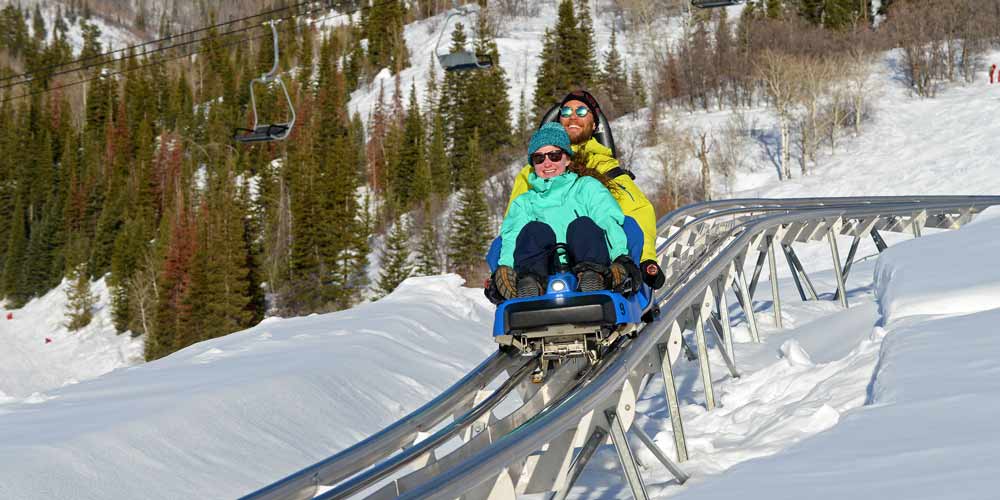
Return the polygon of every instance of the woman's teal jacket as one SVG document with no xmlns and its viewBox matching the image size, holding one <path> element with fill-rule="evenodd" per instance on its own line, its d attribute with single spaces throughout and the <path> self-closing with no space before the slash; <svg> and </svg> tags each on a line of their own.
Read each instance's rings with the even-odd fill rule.
<svg viewBox="0 0 1000 500">
<path fill-rule="evenodd" d="M 624 216 L 619 204 L 604 185 L 597 179 L 568 172 L 550 179 L 541 179 L 533 171 L 529 176 L 530 189 L 513 200 L 501 227 L 500 236 L 502 241 L 499 265 L 514 266 L 513 256 L 517 237 L 525 225 L 533 221 L 543 222 L 553 228 L 558 243 L 565 243 L 568 225 L 577 218 L 587 216 L 605 231 L 605 239 L 612 261 L 619 256 L 628 254 L 626 235 L 622 227 Z"/>
</svg>

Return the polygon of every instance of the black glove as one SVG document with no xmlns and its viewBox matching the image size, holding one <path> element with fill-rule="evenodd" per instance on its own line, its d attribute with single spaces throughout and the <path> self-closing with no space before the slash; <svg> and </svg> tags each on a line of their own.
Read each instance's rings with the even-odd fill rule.
<svg viewBox="0 0 1000 500">
<path fill-rule="evenodd" d="M 642 262 L 639 266 L 642 272 L 642 278 L 644 282 L 654 290 L 662 287 L 665 283 L 665 276 L 662 270 L 656 261 L 652 260 L 647 260 Z"/>
<path fill-rule="evenodd" d="M 516 297 L 516 282 L 517 280 L 516 273 L 510 266 L 499 266 L 487 281 L 484 288 L 484 293 L 489 300 L 495 304 L 499 304 L 510 298 Z"/>
<path fill-rule="evenodd" d="M 495 305 L 499 305 L 501 303 L 505 300 L 497 288 L 494 284 L 492 277 L 486 279 L 484 285 L 484 294 L 489 301 Z"/>
<path fill-rule="evenodd" d="M 610 268 L 611 286 L 613 291 L 627 295 L 633 294 L 640 289 L 642 282 L 642 274 L 631 258 L 626 255 L 622 255 L 615 259 Z"/>
</svg>

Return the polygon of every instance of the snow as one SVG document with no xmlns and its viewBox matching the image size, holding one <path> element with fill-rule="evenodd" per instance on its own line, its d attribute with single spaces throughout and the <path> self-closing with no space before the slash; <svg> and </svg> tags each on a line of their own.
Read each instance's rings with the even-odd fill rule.
<svg viewBox="0 0 1000 500">
<path fill-rule="evenodd" d="M 478 290 L 464 288 L 456 275 L 411 279 L 383 300 L 336 313 L 284 319 L 271 317 L 249 330 L 194 345 L 158 361 L 115 371 L 98 379 L 46 392 L 45 401 L 0 404 L 0 498 L 233 498 L 316 461 L 389 424 L 439 393 L 487 356 L 495 347 L 488 335 L 493 309 Z"/>
<path fill-rule="evenodd" d="M 927 237 L 919 245 L 903 244 L 890 248 L 876 270 L 876 285 L 882 298 L 880 302 L 883 317 L 888 324 L 910 316 L 925 314 L 968 314 L 1000 307 L 1000 268 L 995 260 L 1000 253 L 1000 242 L 996 237 L 1000 232 L 1000 209 L 990 208 L 964 230 L 955 235 L 943 233 Z M 947 266 L 932 266 L 925 269 L 917 265 L 926 258 L 925 253 L 930 253 L 947 262 Z M 956 245 L 964 250 L 958 255 L 951 251 Z"/>
<path fill-rule="evenodd" d="M 408 413 L 453 383 L 495 348 L 489 336 L 493 308 L 476 288 L 466 288 L 456 275 L 409 279 L 389 297 L 342 312 L 297 318 L 268 318 L 254 328 L 192 346 L 158 361 L 138 365 L 142 341 L 112 332 L 104 283 L 93 285 L 102 296 L 94 324 L 78 333 L 60 331 L 66 295 L 61 288 L 26 305 L 0 327 L 0 498 L 235 498 L 339 451 Z M 795 247 L 823 300 L 800 302 L 784 266 L 779 267 L 784 330 L 775 329 L 768 283 L 761 281 L 756 304 L 762 342 L 754 345 L 737 307 L 732 307 L 739 379 L 731 378 L 716 351 L 709 355 L 720 407 L 707 412 L 696 363 L 679 363 L 676 375 L 691 460 L 681 465 L 693 478 L 679 487 L 641 444 L 634 443 L 652 497 L 774 499 L 869 497 L 920 499 L 996 497 L 995 464 L 1000 455 L 994 417 L 1000 412 L 1000 346 L 994 335 L 1000 316 L 1000 272 L 995 264 L 1000 210 L 994 208 L 960 231 L 884 236 L 893 246 L 880 256 L 866 240 L 847 283 L 850 310 L 831 300 L 835 284 L 825 243 Z M 1000 89 L 981 83 L 948 89 L 932 100 L 914 99 L 893 76 L 898 55 L 889 52 L 877 67 L 873 117 L 859 137 L 844 139 L 836 154 L 822 153 L 811 175 L 779 183 L 761 150 L 750 150 L 750 170 L 736 176 L 735 195 L 764 197 L 897 194 L 993 194 L 1000 191 L 1000 179 L 990 160 L 1000 142 L 994 115 Z M 553 2 L 545 2 L 536 17 L 511 21 L 498 41 L 516 109 L 521 87 L 530 97 L 541 33 L 555 12 Z M 572 493 L 575 498 L 628 498 L 614 451 L 603 446 Z M 653 379 L 638 400 L 636 422 L 670 455 L 673 444 L 660 379 Z M 421 91 L 442 15 L 406 27 L 414 67 L 403 72 L 404 90 L 413 79 Z M 656 182 L 655 150 L 637 147 L 635 165 L 641 183 Z M 700 127 L 728 122 L 732 113 L 711 111 L 667 118 Z M 612 125 L 620 144 L 638 135 L 644 119 L 642 111 Z M 351 107 L 366 116 L 373 93 L 365 88 L 352 95 Z M 774 129 L 766 108 L 745 112 L 763 131 Z M 611 33 L 606 24 L 596 23 L 599 41 Z"/>
<path fill-rule="evenodd" d="M 17 310 L 0 310 L 0 404 L 30 398 L 36 401 L 48 398 L 44 392 L 100 376 L 121 367 L 132 365 L 142 361 L 142 340 L 133 338 L 127 333 L 119 335 L 112 324 L 108 289 L 103 279 L 92 284 L 91 292 L 99 299 L 91 324 L 73 333 L 65 327 L 66 293 L 69 283 L 65 281 L 42 297 Z M 13 319 L 6 319 L 9 311 Z"/>
</svg>

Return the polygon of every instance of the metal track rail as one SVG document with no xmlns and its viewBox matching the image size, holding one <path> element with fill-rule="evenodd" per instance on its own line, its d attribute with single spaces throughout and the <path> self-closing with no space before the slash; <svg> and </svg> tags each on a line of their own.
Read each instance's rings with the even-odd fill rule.
<svg viewBox="0 0 1000 500">
<path fill-rule="evenodd" d="M 919 221 L 931 227 L 954 227 L 989 205 L 1000 204 L 1000 196 L 969 202 L 964 200 L 939 202 L 875 204 L 860 208 L 813 209 L 766 216 L 733 229 L 725 242 L 704 258 L 704 265 L 689 275 L 684 286 L 671 293 L 658 296 L 663 314 L 637 338 L 609 356 L 594 377 L 519 429 L 419 485 L 400 493 L 400 498 L 455 498 L 484 486 L 474 498 L 508 497 L 511 467 L 570 432 L 577 432 L 586 427 L 582 422 L 593 421 L 602 415 L 621 414 L 621 394 L 638 378 L 654 372 L 648 357 L 666 337 L 679 330 L 676 326 L 693 307 L 697 307 L 720 277 L 728 277 L 733 266 L 742 264 L 748 250 L 756 248 L 764 241 L 780 240 L 786 237 L 797 238 L 809 227 L 808 241 L 865 230 L 876 224 L 887 230 L 902 230 L 911 226 L 907 221 Z M 633 485 L 633 493 L 642 490 Z"/>
<path fill-rule="evenodd" d="M 465 376 L 432 400 L 390 426 L 358 443 L 322 461 L 245 496 L 243 500 L 311 499 L 316 495 L 320 486 L 338 483 L 414 442 L 420 432 L 428 432 L 446 418 L 471 406 L 477 392 L 505 371 L 512 373 L 524 360 L 498 351 L 491 355 Z"/>
<path fill-rule="evenodd" d="M 881 242 L 878 231 L 911 232 L 919 236 L 922 227 L 955 228 L 989 205 L 1000 204 L 1000 197 L 916 196 L 900 197 L 805 198 L 781 200 L 744 199 L 707 202 L 680 208 L 660 219 L 658 233 L 667 240 L 657 249 L 669 281 L 655 299 L 664 313 L 633 339 L 625 339 L 598 364 L 588 368 L 580 359 L 554 369 L 543 386 L 523 382 L 531 361 L 496 353 L 444 393 L 400 421 L 348 449 L 243 498 L 248 499 L 339 499 L 363 494 L 368 498 L 509 498 L 522 494 L 558 491 L 561 499 L 582 471 L 597 445 L 610 437 L 615 445 L 634 494 L 644 498 L 643 482 L 624 437 L 634 418 L 636 398 L 649 376 L 662 372 L 680 462 L 688 458 L 670 366 L 677 360 L 683 330 L 695 330 L 708 409 L 715 406 L 704 331 L 707 324 L 716 334 L 731 376 L 738 376 L 733 355 L 726 292 L 731 287 L 743 308 L 754 339 L 758 336 L 751 302 L 764 258 L 769 255 L 773 283 L 774 263 L 773 245 L 779 245 L 796 274 L 809 279 L 790 246 L 796 242 L 829 240 L 839 284 L 836 297 L 846 306 L 844 284 L 860 237 L 869 235 Z M 524 404 L 500 420 L 492 412 L 497 404 L 516 389 Z M 855 239 L 842 270 L 834 234 L 854 235 Z M 688 477 L 657 449 L 651 451 L 681 482 Z M 511 377 L 492 395 L 481 389 L 505 370 Z M 759 258 L 750 287 L 742 272 L 748 255 Z M 438 456 L 441 445 L 461 435 L 465 442 L 444 456 Z M 428 433 L 450 415 L 454 421 L 415 444 L 419 432 Z M 320 485 L 336 486 L 316 498 Z M 775 290 L 774 310 L 781 305 Z M 655 446 L 646 438 L 644 446 Z M 402 474 L 408 464 L 412 472 Z"/>
</svg>

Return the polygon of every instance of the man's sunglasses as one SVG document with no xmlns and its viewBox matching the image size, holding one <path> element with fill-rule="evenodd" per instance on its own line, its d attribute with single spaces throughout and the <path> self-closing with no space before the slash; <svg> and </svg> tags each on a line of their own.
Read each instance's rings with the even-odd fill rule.
<svg viewBox="0 0 1000 500">
<path fill-rule="evenodd" d="M 553 162 L 557 162 L 561 161 L 565 153 L 561 150 L 555 150 L 545 153 L 535 153 L 531 155 L 531 160 L 534 165 L 539 165 L 544 163 L 546 157 Z"/>
<path fill-rule="evenodd" d="M 569 118 L 575 112 L 576 116 L 581 118 L 585 117 L 589 114 L 590 110 L 586 106 L 582 106 L 574 108 L 567 106 L 563 106 L 560 110 L 560 116 L 564 118 Z"/>
</svg>

